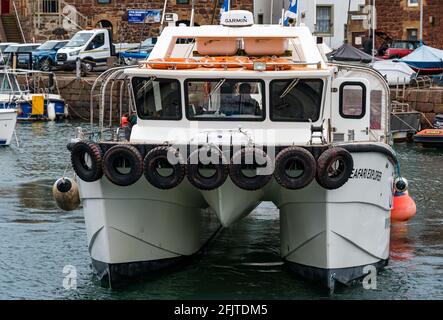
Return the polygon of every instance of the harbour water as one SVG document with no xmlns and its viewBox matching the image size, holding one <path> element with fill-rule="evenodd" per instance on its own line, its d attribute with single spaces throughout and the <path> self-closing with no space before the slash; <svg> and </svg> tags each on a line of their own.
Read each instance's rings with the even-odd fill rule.
<svg viewBox="0 0 443 320">
<path fill-rule="evenodd" d="M 443 299 L 443 189 L 440 184 L 443 179 L 443 151 L 427 150 L 408 144 L 396 146 L 401 163 L 403 175 L 409 179 L 411 194 L 417 202 L 418 212 L 416 217 L 406 224 L 392 226 L 391 255 L 389 266 L 377 278 L 377 290 L 366 290 L 361 286 L 342 289 L 332 296 L 315 286 L 296 277 L 284 268 L 279 257 L 279 221 L 278 212 L 272 204 L 265 203 L 237 225 L 222 232 L 209 251 L 194 263 L 178 271 L 147 282 L 129 286 L 123 290 L 111 290 L 101 287 L 93 275 L 88 254 L 85 228 L 81 209 L 70 213 L 62 213 L 56 207 L 52 199 L 51 188 L 55 179 L 61 177 L 70 165 L 70 154 L 65 147 L 78 122 L 60 123 L 37 123 L 19 124 L 17 128 L 20 147 L 0 148 L 0 299 L 313 299 L 320 298 L 343 299 Z M 76 271 L 76 288 L 64 289 L 64 266 L 74 266 Z M 68 168 L 67 175 L 72 175 Z"/>
</svg>

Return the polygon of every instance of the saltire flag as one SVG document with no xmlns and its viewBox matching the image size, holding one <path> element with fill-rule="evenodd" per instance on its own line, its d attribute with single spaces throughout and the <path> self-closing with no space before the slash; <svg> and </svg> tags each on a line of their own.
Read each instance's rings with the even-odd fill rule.
<svg viewBox="0 0 443 320">
<path fill-rule="evenodd" d="M 224 0 L 224 3 L 222 8 L 221 9 L 221 14 L 230 10 L 230 0 Z M 214 0 L 217 1 L 219 0 Z"/>
<path fill-rule="evenodd" d="M 289 25 L 289 19 L 291 19 L 296 20 L 297 16 L 298 6 L 298 0 L 288 0 L 290 1 L 290 5 L 288 10 L 286 11 L 285 16 L 284 25 L 287 26 Z"/>
</svg>

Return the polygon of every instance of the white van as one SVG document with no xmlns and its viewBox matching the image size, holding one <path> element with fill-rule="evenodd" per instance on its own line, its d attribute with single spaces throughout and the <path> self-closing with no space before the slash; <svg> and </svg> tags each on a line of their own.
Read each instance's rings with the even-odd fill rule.
<svg viewBox="0 0 443 320">
<path fill-rule="evenodd" d="M 77 59 L 80 59 L 84 65 L 87 71 L 92 71 L 95 67 L 105 65 L 108 58 L 116 54 L 116 49 L 123 51 L 136 47 L 139 44 L 112 44 L 112 32 L 107 29 L 93 29 L 91 30 L 84 30 L 76 33 L 66 46 L 59 50 L 56 57 L 57 65 L 66 70 L 71 70 L 75 69 Z"/>
</svg>

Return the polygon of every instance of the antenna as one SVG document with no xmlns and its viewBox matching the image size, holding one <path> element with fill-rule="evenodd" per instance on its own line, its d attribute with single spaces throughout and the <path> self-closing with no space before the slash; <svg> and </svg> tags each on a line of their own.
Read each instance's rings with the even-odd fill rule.
<svg viewBox="0 0 443 320">
<path fill-rule="evenodd" d="M 191 0 L 192 8 L 191 13 L 190 26 L 192 27 L 194 26 L 195 10 L 195 0 Z"/>
<path fill-rule="evenodd" d="M 166 11 L 167 5 L 168 0 L 165 0 L 164 3 L 162 15 L 161 24 L 160 31 L 164 30 L 163 29 L 165 18 Z"/>
</svg>

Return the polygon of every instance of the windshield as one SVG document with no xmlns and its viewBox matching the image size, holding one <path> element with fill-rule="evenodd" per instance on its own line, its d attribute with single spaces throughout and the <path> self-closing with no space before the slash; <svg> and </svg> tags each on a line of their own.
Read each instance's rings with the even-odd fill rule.
<svg viewBox="0 0 443 320">
<path fill-rule="evenodd" d="M 10 46 L 6 48 L 4 52 L 7 53 L 12 53 L 17 52 L 19 47 L 17 46 L 16 46 L 12 45 L 14 46 Z"/>
<path fill-rule="evenodd" d="M 0 92 L 2 93 L 19 92 L 20 90 L 17 84 L 16 79 L 14 76 L 4 74 L 0 74 Z"/>
<path fill-rule="evenodd" d="M 312 119 L 313 123 L 319 119 L 323 93 L 323 80 L 319 79 L 289 79 L 285 80 L 278 80 L 272 81 L 270 86 L 271 114 L 271 121 L 306 122 Z"/>
<path fill-rule="evenodd" d="M 9 45 L 0 45 L 0 52 L 3 52 L 7 47 L 8 49 Z"/>
<path fill-rule="evenodd" d="M 84 45 L 90 40 L 93 35 L 93 33 L 77 33 L 68 43 L 65 47 L 67 48 L 72 47 L 79 47 Z"/>
<path fill-rule="evenodd" d="M 133 86 L 135 100 L 138 114 L 141 119 L 148 120 L 180 120 L 182 117 L 180 83 L 178 80 L 168 79 L 140 78 L 134 78 L 132 82 Z"/>
<path fill-rule="evenodd" d="M 57 46 L 58 42 L 54 42 L 50 41 L 52 42 L 47 42 L 43 44 L 37 48 L 37 51 L 41 51 L 52 50 Z"/>
<path fill-rule="evenodd" d="M 239 121 L 237 120 L 252 121 L 260 121 L 264 120 L 264 83 L 260 80 L 242 80 L 213 79 L 209 80 L 187 80 L 185 85 L 187 101 L 187 117 L 192 120 Z"/>
</svg>

